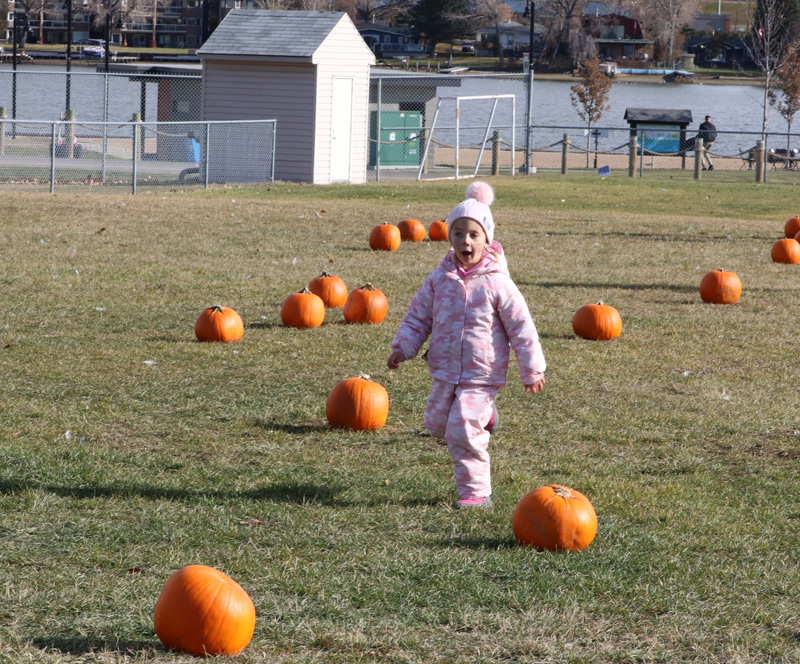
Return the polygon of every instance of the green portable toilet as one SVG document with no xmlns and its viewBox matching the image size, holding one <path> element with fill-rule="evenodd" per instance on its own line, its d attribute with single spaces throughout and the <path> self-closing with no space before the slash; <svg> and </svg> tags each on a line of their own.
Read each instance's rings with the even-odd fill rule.
<svg viewBox="0 0 800 664">
<path fill-rule="evenodd" d="M 422 114 L 417 111 L 380 111 L 380 167 L 418 167 L 420 163 L 420 137 L 422 126 Z M 370 166 L 377 167 L 377 155 L 378 111 L 372 111 L 370 115 Z"/>
</svg>

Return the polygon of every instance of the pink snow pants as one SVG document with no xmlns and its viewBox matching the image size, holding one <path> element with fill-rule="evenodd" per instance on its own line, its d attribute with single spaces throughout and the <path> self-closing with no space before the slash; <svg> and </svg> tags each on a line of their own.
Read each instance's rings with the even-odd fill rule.
<svg viewBox="0 0 800 664">
<path fill-rule="evenodd" d="M 491 495 L 490 459 L 488 449 L 490 435 L 485 428 L 491 417 L 492 409 L 499 387 L 495 386 L 463 384 L 458 386 L 434 378 L 425 414 L 424 426 L 433 436 L 445 439 L 452 458 L 459 500 L 487 497 Z"/>
</svg>

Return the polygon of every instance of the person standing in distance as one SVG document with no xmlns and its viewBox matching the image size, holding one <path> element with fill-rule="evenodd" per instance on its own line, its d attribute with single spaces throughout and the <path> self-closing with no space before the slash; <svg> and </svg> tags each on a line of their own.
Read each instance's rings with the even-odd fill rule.
<svg viewBox="0 0 800 664">
<path fill-rule="evenodd" d="M 711 116 L 707 115 L 704 122 L 699 126 L 699 130 L 696 138 L 703 140 L 703 145 L 704 149 L 703 154 L 703 170 L 713 170 L 714 167 L 711 161 L 709 153 L 714 142 L 717 136 L 717 129 L 711 120 Z"/>
</svg>

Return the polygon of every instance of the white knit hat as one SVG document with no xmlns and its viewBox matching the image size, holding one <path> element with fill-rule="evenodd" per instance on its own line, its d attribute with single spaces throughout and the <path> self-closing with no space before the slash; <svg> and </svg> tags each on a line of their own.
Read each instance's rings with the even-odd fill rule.
<svg viewBox="0 0 800 664">
<path fill-rule="evenodd" d="M 495 225 L 490 207 L 494 199 L 494 192 L 491 186 L 485 182 L 475 181 L 468 186 L 466 192 L 466 199 L 452 209 L 447 218 L 448 228 L 448 235 L 452 223 L 461 218 L 472 219 L 481 225 L 487 237 L 487 244 L 492 244 Z"/>
</svg>

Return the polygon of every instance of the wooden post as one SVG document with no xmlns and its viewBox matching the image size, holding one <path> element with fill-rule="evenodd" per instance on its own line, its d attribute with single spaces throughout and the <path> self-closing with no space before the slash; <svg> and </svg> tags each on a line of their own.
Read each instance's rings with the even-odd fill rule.
<svg viewBox="0 0 800 664">
<path fill-rule="evenodd" d="M 569 134 L 565 133 L 563 136 L 562 151 L 562 157 L 561 174 L 563 175 L 567 174 L 568 170 L 569 141 Z"/>
<path fill-rule="evenodd" d="M 702 138 L 697 138 L 695 144 L 694 176 L 694 179 L 698 180 L 701 178 L 703 154 L 704 154 L 704 143 Z"/>
<path fill-rule="evenodd" d="M 492 175 L 499 175 L 499 149 L 501 140 L 499 131 L 494 131 L 493 135 L 492 144 Z"/>
<path fill-rule="evenodd" d="M 5 120 L 7 117 L 7 113 L 5 107 L 0 107 L 0 155 L 5 155 L 6 126 Z"/>
<path fill-rule="evenodd" d="M 422 129 L 419 150 L 420 157 L 426 155 L 426 149 L 429 138 L 430 131 L 427 127 Z M 422 173 L 428 173 L 428 159 L 426 158 L 421 165 L 422 165 Z"/>
<path fill-rule="evenodd" d="M 756 183 L 763 183 L 765 174 L 765 145 L 763 140 L 758 140 L 754 151 L 755 155 L 755 179 Z"/>
<path fill-rule="evenodd" d="M 75 136 L 75 128 L 74 124 L 65 124 L 65 153 L 68 158 L 74 158 Z M 69 123 L 75 121 L 75 110 L 69 110 L 66 115 L 66 119 Z"/>
<path fill-rule="evenodd" d="M 630 137 L 629 145 L 629 149 L 628 172 L 629 177 L 634 178 L 636 177 L 636 160 L 638 143 L 635 135 Z"/>
</svg>

